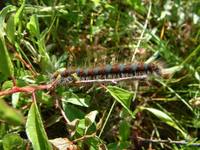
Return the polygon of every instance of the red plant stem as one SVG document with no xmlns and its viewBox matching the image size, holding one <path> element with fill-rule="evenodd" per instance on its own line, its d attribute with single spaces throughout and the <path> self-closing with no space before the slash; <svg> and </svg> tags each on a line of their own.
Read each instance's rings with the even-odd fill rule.
<svg viewBox="0 0 200 150">
<path fill-rule="evenodd" d="M 36 103 L 36 99 L 35 92 L 32 92 L 32 99 L 34 103 Z"/>
<path fill-rule="evenodd" d="M 8 90 L 0 91 L 0 96 L 7 95 L 19 92 L 32 93 L 39 90 L 47 90 L 52 88 L 53 84 L 51 83 L 52 84 L 41 85 L 35 86 L 31 86 L 19 87 L 15 86 L 12 88 Z"/>
</svg>

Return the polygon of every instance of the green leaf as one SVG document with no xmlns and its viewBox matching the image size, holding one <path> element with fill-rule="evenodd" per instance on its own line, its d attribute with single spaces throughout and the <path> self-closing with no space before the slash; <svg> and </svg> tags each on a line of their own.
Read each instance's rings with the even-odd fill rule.
<svg viewBox="0 0 200 150">
<path fill-rule="evenodd" d="M 13 76 L 14 74 L 13 64 L 12 63 L 7 49 L 4 37 L 5 35 L 4 27 L 5 21 L 6 16 L 12 11 L 13 11 L 14 7 L 12 6 L 8 6 L 6 7 L 1 11 L 0 12 L 0 59 L 1 57 L 0 62 L 0 73 L 1 71 L 4 75 L 4 76 L 8 77 L 9 76 Z"/>
<path fill-rule="evenodd" d="M 128 139 L 131 132 L 130 131 L 130 126 L 127 122 L 127 121 L 124 120 L 120 122 L 119 133 L 120 137 L 120 141 L 126 141 Z"/>
<path fill-rule="evenodd" d="M 0 59 L 1 57 L 0 62 L 0 70 L 5 76 L 9 77 L 14 76 L 14 70 L 13 65 L 10 58 L 5 42 L 4 37 L 1 37 L 0 35 Z"/>
<path fill-rule="evenodd" d="M 9 125 L 5 123 L 0 123 L 0 139 L 2 139 L 7 132 L 8 128 Z M 1 146 L 0 148 L 1 150 Z"/>
<path fill-rule="evenodd" d="M 24 122 L 24 118 L 22 114 L 18 111 L 17 111 L 11 107 L 6 104 L 3 99 L 0 99 L 0 119 L 6 122 L 10 123 L 14 125 L 20 125 L 24 124 L 25 120 Z"/>
<path fill-rule="evenodd" d="M 0 36 L 3 37 L 5 35 L 4 28 L 5 27 L 4 24 L 6 16 L 10 13 L 10 12 L 15 10 L 15 7 L 11 5 L 9 5 L 5 7 L 0 11 Z"/>
<path fill-rule="evenodd" d="M 38 17 L 37 19 L 36 15 L 32 15 L 30 18 L 30 20 L 27 25 L 27 28 L 33 37 L 35 37 L 39 38 L 40 34 L 39 26 Z"/>
<path fill-rule="evenodd" d="M 25 0 L 22 0 L 22 3 L 20 7 L 17 11 L 15 15 L 14 21 L 16 26 L 20 21 L 23 10 L 25 6 Z"/>
<path fill-rule="evenodd" d="M 95 7 L 99 6 L 101 1 L 99 0 L 90 0 L 94 3 Z"/>
<path fill-rule="evenodd" d="M 159 110 L 154 108 L 140 107 L 140 109 L 149 111 L 150 112 L 160 119 L 160 120 L 164 122 L 170 126 L 176 129 L 182 133 L 180 134 L 184 135 L 182 136 L 186 138 L 187 137 L 187 133 L 184 132 L 176 123 L 171 117 L 162 111 Z"/>
<path fill-rule="evenodd" d="M 34 149 L 37 150 L 50 150 L 52 149 L 51 145 L 48 140 L 44 127 L 42 121 L 38 108 L 36 102 L 33 102 L 29 111 L 26 126 L 26 132 L 28 137 L 32 144 Z"/>
<path fill-rule="evenodd" d="M 15 134 L 9 134 L 5 135 L 2 142 L 3 144 L 3 149 L 6 150 L 25 150 L 26 148 L 26 144 L 25 142 L 19 135 Z"/>
<path fill-rule="evenodd" d="M 48 107 L 52 107 L 53 105 L 53 101 L 50 95 L 49 94 L 42 91 L 38 91 L 36 95 L 36 96 L 38 100 L 38 102 L 39 102 L 46 105 Z"/>
<path fill-rule="evenodd" d="M 96 111 L 91 111 L 90 113 L 85 116 L 85 123 L 87 127 L 91 126 L 94 122 L 95 124 L 95 119 L 98 113 L 98 111 L 94 110 Z"/>
<path fill-rule="evenodd" d="M 10 16 L 7 22 L 6 29 L 7 37 L 10 42 L 10 43 L 14 44 L 15 40 L 15 35 L 16 27 L 14 21 L 14 15 L 10 15 Z"/>
<path fill-rule="evenodd" d="M 107 90 L 115 100 L 117 100 L 128 112 L 134 119 L 135 117 L 133 113 L 129 108 L 130 108 L 131 101 L 133 97 L 133 93 L 128 91 L 115 86 L 109 86 L 108 85 Z"/>
<path fill-rule="evenodd" d="M 85 133 L 86 128 L 87 128 L 85 124 L 85 119 L 80 119 L 78 124 L 76 128 L 76 132 L 80 135 L 83 136 Z"/>
<path fill-rule="evenodd" d="M 63 96 L 62 101 L 65 103 L 69 103 L 80 106 L 85 107 L 89 107 L 89 105 L 90 97 L 82 98 L 80 98 L 75 94 L 71 92 L 65 92 L 64 94 L 64 98 Z"/>
<path fill-rule="evenodd" d="M 66 117 L 71 121 L 73 121 L 75 119 L 80 119 L 84 118 L 84 116 L 85 114 L 79 109 L 72 105 L 68 104 L 64 102 L 62 102 L 62 104 Z"/>
<path fill-rule="evenodd" d="M 10 80 L 5 81 L 2 85 L 1 90 L 4 90 L 9 89 L 13 87 L 13 82 Z"/>
<path fill-rule="evenodd" d="M 98 112 L 97 111 L 93 111 L 87 115 L 89 115 L 90 116 L 85 115 L 87 116 L 83 119 L 80 119 L 76 127 L 76 133 L 77 133 L 82 136 L 87 134 L 91 134 L 95 132 L 96 132 L 96 128 L 95 119 Z"/>
</svg>

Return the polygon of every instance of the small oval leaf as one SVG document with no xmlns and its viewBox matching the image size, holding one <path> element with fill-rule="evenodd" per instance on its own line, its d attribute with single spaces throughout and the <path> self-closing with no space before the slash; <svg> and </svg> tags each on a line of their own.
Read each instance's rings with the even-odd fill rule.
<svg viewBox="0 0 200 150">
<path fill-rule="evenodd" d="M 150 112 L 160 119 L 162 121 L 172 127 L 178 130 L 183 136 L 183 137 L 187 137 L 187 133 L 184 132 L 177 124 L 171 117 L 162 111 L 159 110 L 154 108 L 140 107 L 140 109 L 149 111 Z"/>
</svg>

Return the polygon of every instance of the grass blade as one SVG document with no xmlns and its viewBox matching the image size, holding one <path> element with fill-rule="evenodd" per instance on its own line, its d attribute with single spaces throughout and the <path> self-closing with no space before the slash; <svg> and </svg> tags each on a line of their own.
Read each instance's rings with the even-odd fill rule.
<svg viewBox="0 0 200 150">
<path fill-rule="evenodd" d="M 5 37 L 4 26 L 4 22 L 7 14 L 11 11 L 11 7 L 7 6 L 9 7 L 5 7 L 0 13 L 0 59 L 1 57 L 0 62 L 0 71 L 6 76 L 13 76 L 14 74 L 14 70 L 13 65 L 8 52 L 6 45 L 4 35 Z"/>
<path fill-rule="evenodd" d="M 187 137 L 187 133 L 184 132 L 176 123 L 171 117 L 162 111 L 159 110 L 154 108 L 140 107 L 140 109 L 149 111 L 150 112 L 160 119 L 160 120 L 164 122 L 170 126 L 178 130 L 183 136 L 184 137 L 186 138 Z"/>
</svg>

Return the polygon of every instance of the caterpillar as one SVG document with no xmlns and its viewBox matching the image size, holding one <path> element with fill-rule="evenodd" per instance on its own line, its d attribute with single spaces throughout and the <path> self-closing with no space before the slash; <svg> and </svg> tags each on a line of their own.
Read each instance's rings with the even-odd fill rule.
<svg viewBox="0 0 200 150">
<path fill-rule="evenodd" d="M 58 72 L 53 75 L 54 80 L 60 73 L 61 79 L 62 81 L 59 82 L 65 82 L 65 83 L 70 81 L 74 79 L 70 76 L 75 73 L 80 80 L 80 81 L 85 80 L 100 80 L 104 79 L 104 80 L 108 79 L 112 79 L 128 77 L 133 77 L 139 79 L 140 79 L 141 76 L 141 79 L 145 78 L 150 74 L 155 74 L 160 75 L 161 73 L 160 69 L 156 64 L 150 63 L 145 63 L 139 62 L 141 63 L 123 64 L 107 65 L 99 67 L 89 68 L 81 69 L 83 68 L 71 69 L 67 69 L 59 73 Z"/>
</svg>

